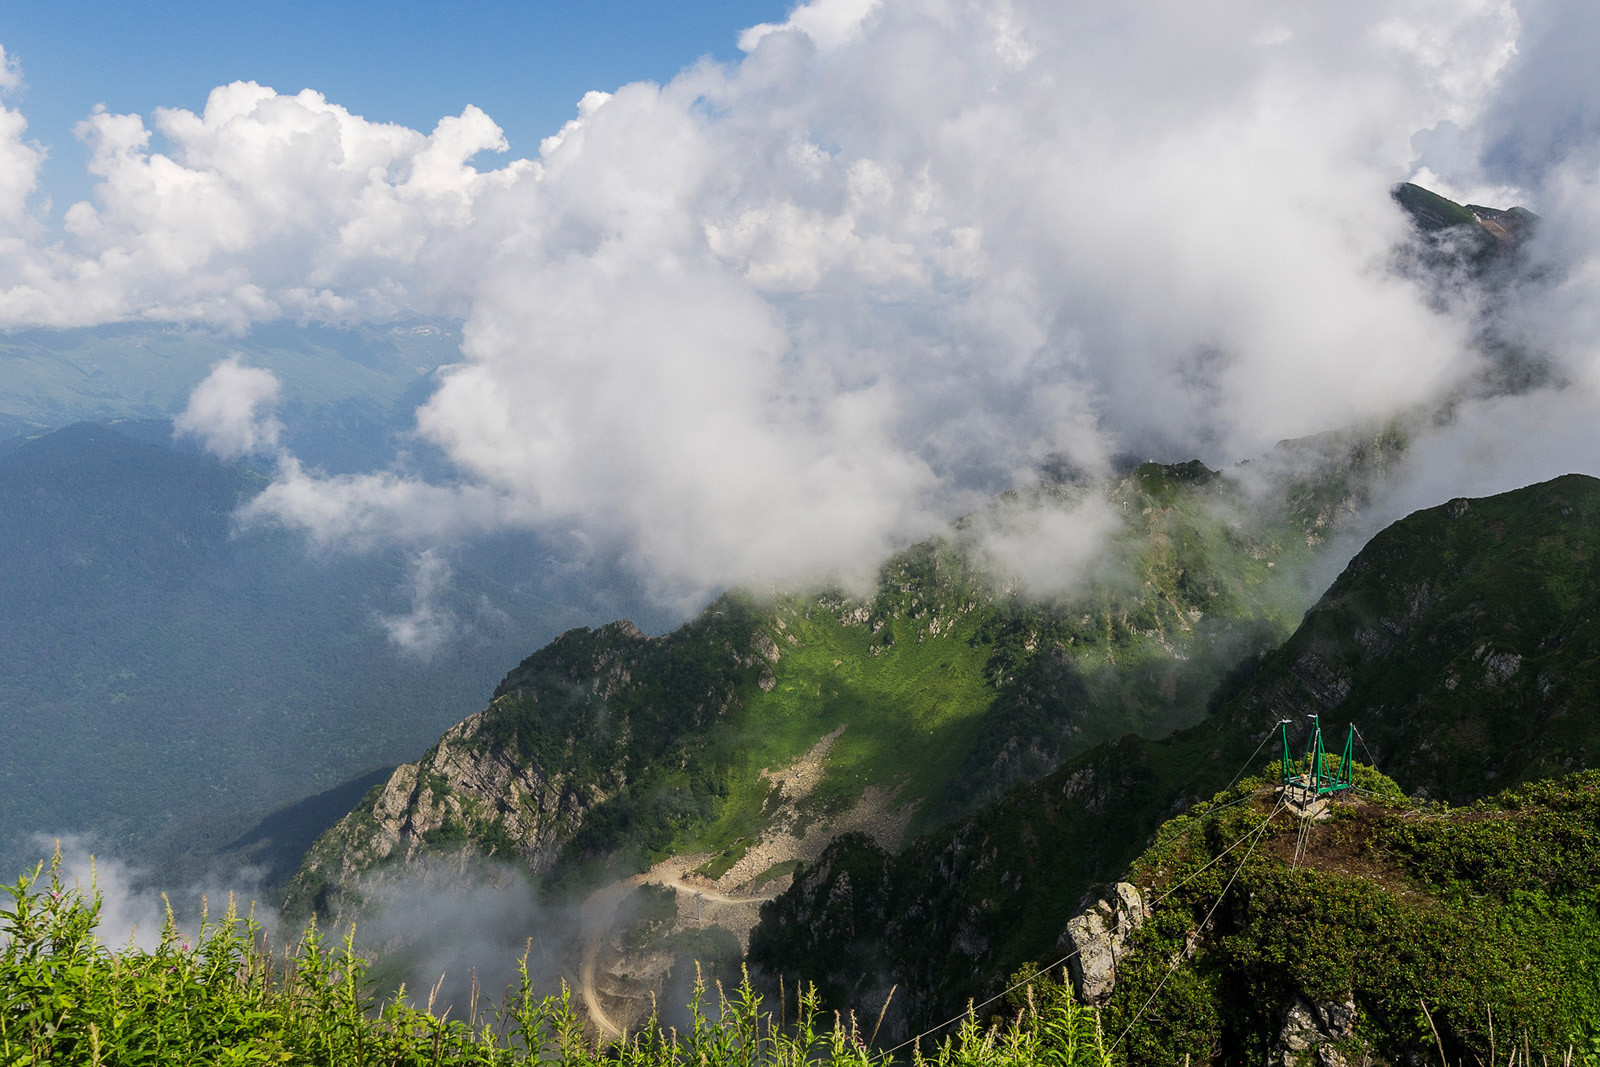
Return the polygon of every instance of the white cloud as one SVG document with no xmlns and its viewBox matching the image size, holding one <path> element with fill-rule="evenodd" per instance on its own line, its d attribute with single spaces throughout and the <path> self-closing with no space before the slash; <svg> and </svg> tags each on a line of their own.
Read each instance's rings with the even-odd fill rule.
<svg viewBox="0 0 1600 1067">
<path fill-rule="evenodd" d="M 1574 472 L 1600 475 L 1600 437 L 1594 430 L 1600 423 L 1600 394 L 1578 390 L 1517 396 L 1493 397 L 1464 406 L 1450 423 L 1418 441 L 1407 457 L 1402 473 L 1389 488 L 1378 509 L 1386 521 L 1455 498 L 1493 495 Z"/>
<path fill-rule="evenodd" d="M 28 122 L 20 111 L 0 105 L 0 228 L 0 262 L 17 253 L 15 244 L 19 238 L 37 237 L 39 228 L 30 225 L 26 215 L 28 200 L 38 188 L 39 170 L 46 156 L 44 149 L 36 142 L 24 140 Z M 15 60 L 0 46 L 0 96 L 15 94 L 22 86 L 21 71 Z"/>
<path fill-rule="evenodd" d="M 304 530 L 320 548 L 343 546 L 362 549 L 386 542 L 420 547 L 494 529 L 532 525 L 534 517 L 525 502 L 477 484 L 449 486 L 432 485 L 394 472 L 329 476 L 307 471 L 292 454 L 280 458 L 274 482 L 242 509 L 239 517 L 246 523 L 281 520 Z"/>
<path fill-rule="evenodd" d="M 22 87 L 23 81 L 21 69 L 14 57 L 7 55 L 3 47 L 0 47 L 0 94 L 7 94 L 14 93 Z"/>
<path fill-rule="evenodd" d="M 270 411 L 280 392 L 280 383 L 273 371 L 244 366 L 239 355 L 235 354 L 216 364 L 191 395 L 186 409 L 173 420 L 175 435 L 197 437 L 207 449 L 223 459 L 236 459 L 246 455 L 276 451 L 283 427 Z"/>
<path fill-rule="evenodd" d="M 413 561 L 413 571 L 410 586 L 411 610 L 403 615 L 381 616 L 379 620 L 392 643 L 404 654 L 423 659 L 429 658 L 460 631 L 460 622 L 441 601 L 442 595 L 447 589 L 451 571 L 448 561 L 434 550 L 423 550 Z"/>
<path fill-rule="evenodd" d="M 1123 524 L 1109 501 L 1094 495 L 1075 500 L 1037 501 L 1003 500 L 969 519 L 969 528 L 977 537 L 977 549 L 992 573 L 1013 588 L 1023 589 L 1034 595 L 1047 597 L 1074 592 L 1103 569 L 1109 540 Z"/>
<path fill-rule="evenodd" d="M 1594 156 L 1600 148 L 1600 88 L 1592 74 L 1591 58 L 1600 43 L 1600 10 L 1585 0 L 1523 0 L 1517 6 L 1522 27 L 1515 54 L 1479 122 L 1464 132 L 1479 150 L 1484 174 L 1495 182 L 1537 187 L 1545 172 L 1574 155 Z"/>
<path fill-rule="evenodd" d="M 271 908 L 255 904 L 261 894 L 260 869 L 214 870 L 197 883 L 173 890 L 170 897 L 149 885 L 148 872 L 108 853 L 83 834 L 29 834 L 35 854 L 42 858 L 40 891 L 48 891 L 51 854 L 59 854 L 58 875 L 64 890 L 78 892 L 86 901 L 98 894 L 101 904 L 95 935 L 100 944 L 116 949 L 132 944 L 151 952 L 160 945 L 170 906 L 179 945 L 195 946 L 201 927 L 199 911 L 204 906 L 208 923 L 221 921 L 231 898 L 239 918 L 253 917 L 269 934 L 276 932 L 277 915 Z"/>
<path fill-rule="evenodd" d="M 430 136 L 392 124 L 371 123 L 309 90 L 288 97 L 252 82 L 238 82 L 212 90 L 202 113 L 158 108 L 152 130 L 140 116 L 96 111 L 76 131 L 91 148 L 90 170 L 98 179 L 93 202 L 76 202 L 64 214 L 67 247 L 35 247 L 30 255 L 0 265 L 0 319 L 15 324 L 75 325 L 134 318 L 210 323 L 237 329 L 255 321 L 286 317 L 330 321 L 467 311 L 482 255 L 469 238 L 476 226 L 475 197 L 537 171 L 534 162 L 516 161 L 497 171 L 479 172 L 467 162 L 479 153 L 508 148 L 499 128 L 474 106 L 440 121 Z M 0 151 L 0 210 L 5 209 L 4 154 Z M 157 134 L 166 151 L 151 147 Z"/>
<path fill-rule="evenodd" d="M 880 0 L 814 0 L 796 6 L 783 24 L 759 24 L 743 31 L 739 38 L 739 48 L 747 53 L 755 50 L 764 38 L 775 32 L 796 31 L 803 34 L 818 47 L 829 50 L 835 49 L 849 42 L 860 34 L 862 23 L 880 4 Z"/>
<path fill-rule="evenodd" d="M 1221 6 L 1150 0 L 1114 8 L 1023 0 L 817 0 L 743 36 L 744 59 L 584 97 L 575 120 L 542 143 L 538 157 L 479 172 L 470 161 L 506 145 L 490 119 L 471 107 L 427 134 L 367 121 L 309 91 L 287 97 L 248 82 L 215 89 L 201 114 L 91 115 L 82 131 L 94 149 L 95 199 L 67 212 L 65 240 L 0 259 L 0 320 L 14 324 L 147 317 L 237 325 L 268 317 L 338 320 L 423 313 L 465 316 L 464 359 L 418 413 L 418 432 L 457 464 L 458 483 L 426 486 L 397 471 L 324 479 L 286 457 L 278 481 L 251 506 L 331 540 L 428 539 L 505 526 L 558 528 L 617 545 L 665 596 L 690 600 L 719 585 L 848 573 L 1058 454 L 1094 471 L 1122 451 L 1225 463 L 1294 437 L 1428 403 L 1463 388 L 1479 371 L 1472 303 L 1443 309 L 1387 265 L 1407 226 L 1386 190 L 1424 165 L 1466 188 L 1508 189 L 1473 162 L 1508 80 L 1517 77 L 1522 10 L 1506 0 L 1372 0 L 1295 8 L 1253 1 Z M 1569 200 L 1584 201 L 1585 172 L 1573 172 Z"/>
</svg>

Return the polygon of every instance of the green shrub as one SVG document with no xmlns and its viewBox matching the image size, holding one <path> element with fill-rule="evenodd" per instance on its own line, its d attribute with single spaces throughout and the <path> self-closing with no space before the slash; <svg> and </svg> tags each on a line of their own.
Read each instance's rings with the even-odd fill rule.
<svg viewBox="0 0 1600 1067">
<path fill-rule="evenodd" d="M 1328 822 L 1306 827 L 1308 852 L 1291 843 L 1302 827 L 1283 812 L 1269 825 L 1262 816 L 1275 809 L 1270 786 L 1254 778 L 1166 823 L 1129 875 L 1158 898 L 1154 912 L 1134 937 L 1137 951 L 1119 962 L 1117 985 L 1104 1017 L 1121 1041 L 1113 1050 L 1130 1064 L 1263 1061 L 1295 998 L 1353 1003 L 1359 1020 L 1355 1041 L 1388 1057 L 1412 1056 L 1431 1061 L 1442 1043 L 1451 1062 L 1488 1062 L 1490 1048 L 1511 1038 L 1560 1063 L 1572 1048 L 1581 1064 L 1590 1034 L 1600 1030 L 1600 771 L 1522 785 L 1466 809 L 1412 803 L 1359 763 L 1355 775 L 1365 799 L 1334 807 Z"/>
<path fill-rule="evenodd" d="M 822 1023 L 814 988 L 803 991 L 794 1025 L 779 1025 L 745 978 L 730 996 L 717 984 L 714 1011 L 704 981 L 696 981 L 689 1028 L 681 1032 L 652 1020 L 638 1033 L 602 1049 L 592 1043 L 565 987 L 555 996 L 535 997 L 523 958 L 519 983 L 501 1006 L 480 1005 L 476 992 L 462 1019 L 411 1004 L 402 985 L 392 1000 L 375 1001 L 364 961 L 352 950 L 352 935 L 331 947 L 313 921 L 296 944 L 271 953 L 258 923 L 229 906 L 219 920 L 205 916 L 192 944 L 177 929 L 169 909 L 158 947 L 109 949 L 96 938 L 102 900 L 96 888 L 85 892 L 61 882 L 59 855 L 45 878 L 42 866 L 5 889 L 11 906 L 0 910 L 0 1065 L 23 1065 L 312 1064 L 345 1067 L 458 1067 L 536 1062 L 564 1067 L 835 1067 L 868 1067 L 877 1058 L 851 1018 Z M 915 1063 L 936 1067 L 1106 1066 L 1097 1013 L 1074 1004 L 1064 986 L 1046 983 L 1033 990 L 1015 1019 L 984 1030 L 970 1019 L 957 1036 Z"/>
</svg>

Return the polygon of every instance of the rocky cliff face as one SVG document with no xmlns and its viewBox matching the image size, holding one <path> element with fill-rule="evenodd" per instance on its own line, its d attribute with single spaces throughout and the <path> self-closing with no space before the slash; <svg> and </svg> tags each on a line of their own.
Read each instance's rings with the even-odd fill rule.
<svg viewBox="0 0 1600 1067">
<path fill-rule="evenodd" d="M 351 901 L 329 896 L 328 887 L 339 887 L 344 894 L 355 890 L 365 873 L 387 862 L 407 863 L 429 849 L 444 849 L 456 844 L 474 848 L 487 841 L 487 859 L 517 860 L 535 875 L 550 869 L 561 847 L 579 827 L 586 811 L 606 798 L 602 783 L 572 784 L 565 775 L 550 775 L 537 763 L 516 760 L 510 753 L 473 745 L 494 705 L 450 729 L 422 760 L 396 768 L 384 785 L 326 834 L 304 861 L 294 884 L 294 903 L 325 913 Z"/>
<path fill-rule="evenodd" d="M 652 639 L 624 620 L 593 631 L 572 631 L 523 662 L 501 682 L 489 707 L 450 729 L 418 763 L 404 765 L 316 843 L 291 884 L 288 900 L 291 911 L 339 912 L 364 900 L 360 884 L 370 873 L 405 865 L 426 854 L 460 852 L 517 863 L 534 875 L 550 872 L 565 851 L 574 847 L 589 815 L 697 750 L 707 729 L 730 710 L 770 664 L 771 640 L 758 631 L 747 608 L 729 599 L 700 620 L 669 637 Z M 685 657 L 683 644 L 706 654 Z"/>
<path fill-rule="evenodd" d="M 1143 898 L 1137 887 L 1128 882 L 1118 882 L 1109 893 L 1069 921 L 1057 945 L 1068 957 L 1067 967 L 1075 990 L 1081 1002 L 1098 1006 L 1106 1002 L 1115 988 L 1118 960 L 1129 953 L 1132 937 L 1148 916 Z"/>
</svg>

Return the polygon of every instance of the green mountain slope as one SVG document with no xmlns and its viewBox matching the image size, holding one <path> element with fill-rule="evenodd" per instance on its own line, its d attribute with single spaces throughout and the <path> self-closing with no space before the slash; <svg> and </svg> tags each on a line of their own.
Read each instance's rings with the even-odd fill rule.
<svg viewBox="0 0 1600 1067">
<path fill-rule="evenodd" d="M 1584 764 L 1593 753 L 1600 721 L 1590 710 L 1595 580 L 1590 564 L 1600 480 L 1569 476 L 1486 500 L 1452 503 L 1409 516 L 1381 533 L 1353 560 L 1292 637 L 1254 670 L 1237 673 L 1210 719 L 1159 741 L 1125 736 L 1068 761 L 1057 771 L 895 854 L 859 837 L 837 842 L 767 909 L 751 938 L 750 958 L 772 973 L 817 980 L 837 1003 L 867 1004 L 891 981 L 900 985 L 888 1026 L 902 1032 L 950 1013 L 1026 961 L 1054 959 L 1056 940 L 1091 884 L 1115 877 L 1142 851 L 1153 829 L 1179 810 L 1222 789 L 1268 741 L 1277 720 L 1317 712 L 1330 732 L 1353 720 L 1373 743 L 1378 763 L 1406 789 L 1459 799 Z"/>
<path fill-rule="evenodd" d="M 1324 712 L 1358 722 L 1379 763 L 1409 790 L 1458 802 L 1479 797 L 1497 786 L 1600 763 L 1600 595 L 1600 482 L 1585 476 L 1571 475 L 1481 501 L 1458 500 L 1418 513 L 1380 533 L 1356 558 L 1238 703 L 1237 722 L 1272 714 Z"/>
<path fill-rule="evenodd" d="M 1396 185 L 1392 191 L 1393 198 L 1405 210 L 1425 239 L 1421 262 L 1433 270 L 1448 271 L 1463 268 L 1478 273 L 1515 253 L 1522 243 L 1531 236 L 1540 218 L 1526 208 L 1495 209 L 1478 205 L 1461 205 L 1432 191 L 1409 182 Z"/>
<path fill-rule="evenodd" d="M 1204 718 L 1210 693 L 1242 662 L 1254 663 L 1287 635 L 1309 601 L 1310 566 L 1338 518 L 1356 512 L 1364 480 L 1393 453 L 1395 441 L 1381 436 L 1351 453 L 1347 442 L 1315 478 L 1288 481 L 1266 496 L 1246 493 L 1239 481 L 1194 464 L 1141 466 L 1116 483 L 1093 487 L 1053 485 L 1003 500 L 886 563 L 868 597 L 834 590 L 761 599 L 731 593 L 674 633 L 652 638 L 625 623 L 568 633 L 522 662 L 501 684 L 488 708 L 451 729 L 418 763 L 404 765 L 313 847 L 289 891 L 289 910 L 344 917 L 408 871 L 440 871 L 433 858 L 499 857 L 536 873 L 547 890 L 588 894 L 589 927 L 617 934 L 552 951 L 566 971 L 600 976 L 579 982 L 591 1015 L 621 1027 L 670 969 L 664 962 L 696 931 L 720 927 L 722 949 L 735 955 L 759 917 L 758 905 L 787 887 L 798 864 L 816 862 L 830 841 L 847 834 L 889 851 L 1130 730 L 1155 738 Z M 1109 537 L 1078 585 L 1048 600 L 1030 597 L 986 556 L 987 532 L 1039 513 L 1088 507 L 1109 518 Z M 658 931 L 621 932 L 633 907 L 668 916 Z M 624 905 L 631 882 L 662 886 L 660 902 Z M 1082 546 L 1062 545 L 1067 560 Z"/>
</svg>

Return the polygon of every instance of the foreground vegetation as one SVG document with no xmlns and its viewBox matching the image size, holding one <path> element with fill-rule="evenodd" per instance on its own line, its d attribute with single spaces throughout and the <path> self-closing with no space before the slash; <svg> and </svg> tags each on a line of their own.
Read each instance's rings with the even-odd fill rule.
<svg viewBox="0 0 1600 1067">
<path fill-rule="evenodd" d="M 862 1067 L 882 1058 L 870 1050 L 871 1037 L 853 1018 L 821 1017 L 814 990 L 800 994 L 793 1020 L 767 1010 L 747 980 L 729 995 L 697 986 L 689 1025 L 681 1031 L 652 1021 L 643 1031 L 605 1049 L 592 1044 L 568 994 L 536 997 L 523 962 L 520 984 L 497 1005 L 468 1004 L 460 1017 L 432 1000 L 418 1008 L 402 989 L 380 1004 L 349 938 L 331 947 L 313 923 L 295 945 L 273 954 L 252 916 L 239 917 L 231 903 L 220 920 L 205 919 L 193 943 L 181 934 L 169 915 L 158 946 L 150 952 L 131 946 L 113 952 L 97 940 L 100 894 L 62 883 L 58 860 L 45 879 L 42 869 L 6 888 L 12 902 L 0 912 L 0 1063 L 10 1067 L 34 1064 L 335 1064 L 345 1067 L 369 1065 L 492 1065 L 537 1062 L 573 1067 L 615 1063 L 630 1067 L 795 1067 L 823 1064 Z M 926 1051 L 908 1050 L 913 1062 L 931 1067 L 1108 1067 L 1097 1012 L 1075 1004 L 1063 984 L 1042 981 L 1020 992 L 1013 1015 L 988 1029 L 969 1018 L 954 1038 Z"/>
<path fill-rule="evenodd" d="M 1160 903 L 1138 933 L 1106 1009 L 1107 1032 L 1126 1037 L 1120 1049 L 1130 1064 L 1266 1062 L 1293 1002 L 1350 1005 L 1354 1030 L 1326 1044 L 1353 1065 L 1368 1057 L 1393 1062 L 1503 1063 L 1514 1048 L 1518 1062 L 1598 1062 L 1600 1040 L 1600 771 L 1522 785 L 1464 808 L 1411 800 L 1382 775 L 1357 765 L 1357 793 L 1333 805 L 1325 822 L 1303 823 L 1278 803 L 1275 789 L 1250 780 L 1166 824 L 1127 875 Z"/>
<path fill-rule="evenodd" d="M 536 996 L 525 965 L 498 1002 L 476 991 L 465 1006 L 413 1002 L 404 989 L 381 1001 L 351 938 L 331 945 L 313 923 L 293 946 L 269 952 L 259 925 L 230 908 L 189 942 L 169 917 L 156 948 L 110 950 L 96 939 L 100 897 L 62 882 L 58 864 L 6 888 L 12 902 L 0 912 L 0 1064 L 259 1064 L 422 1065 L 558 1063 L 563 1067 L 806 1067 L 879 1067 L 896 1059 L 922 1067 L 1066 1067 L 1187 1063 L 1294 1062 L 1285 1021 L 1295 1003 L 1346 1012 L 1347 1029 L 1306 1036 L 1319 1063 L 1502 1063 L 1600 1064 L 1600 771 L 1520 786 L 1464 809 L 1409 799 L 1383 775 L 1358 764 L 1355 790 L 1318 823 L 1295 819 L 1270 782 L 1250 778 L 1165 824 L 1127 873 L 1151 907 L 1117 964 L 1115 989 L 1102 1011 L 1077 1004 L 1066 984 L 1019 974 L 989 1026 L 970 1009 L 952 1037 L 943 1028 L 885 1050 L 884 1010 L 875 1020 L 823 1012 L 814 986 L 774 1011 L 745 978 L 731 993 L 698 981 L 681 1029 L 653 1020 L 617 1044 L 598 1048 L 569 994 Z"/>
</svg>

